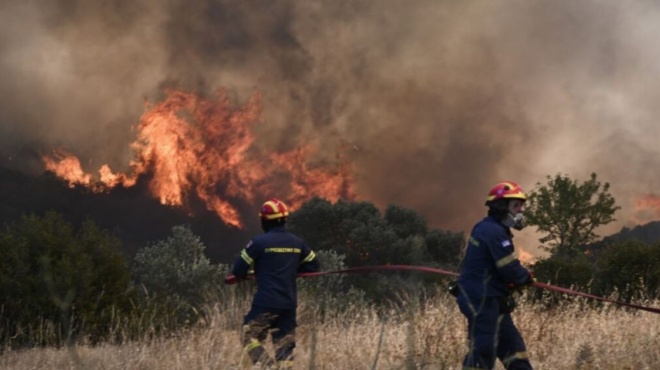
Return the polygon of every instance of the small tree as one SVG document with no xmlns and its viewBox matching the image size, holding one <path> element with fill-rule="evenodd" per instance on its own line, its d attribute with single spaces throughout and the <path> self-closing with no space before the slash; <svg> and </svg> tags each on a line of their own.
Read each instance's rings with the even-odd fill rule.
<svg viewBox="0 0 660 370">
<path fill-rule="evenodd" d="M 135 281 L 150 298 L 155 298 L 167 315 L 174 320 L 172 324 L 176 325 L 195 321 L 198 312 L 206 300 L 206 295 L 221 279 L 224 273 L 221 266 L 211 265 L 209 260 L 204 254 L 205 247 L 199 237 L 195 236 L 187 226 L 174 226 L 172 230 L 172 236 L 165 240 L 139 250 L 134 259 L 133 270 Z"/>
<path fill-rule="evenodd" d="M 596 228 L 614 221 L 613 214 L 621 208 L 615 205 L 615 201 L 609 192 L 609 183 L 601 184 L 597 179 L 597 175 L 593 173 L 588 181 L 581 183 L 561 174 L 557 174 L 554 178 L 548 176 L 546 186 L 537 182 L 537 186 L 529 195 L 527 210 L 525 214 L 529 225 L 536 226 L 540 232 L 546 235 L 539 239 L 541 243 L 541 248 L 553 254 L 560 254 L 573 255 L 580 252 L 582 247 L 597 239 Z"/>
</svg>

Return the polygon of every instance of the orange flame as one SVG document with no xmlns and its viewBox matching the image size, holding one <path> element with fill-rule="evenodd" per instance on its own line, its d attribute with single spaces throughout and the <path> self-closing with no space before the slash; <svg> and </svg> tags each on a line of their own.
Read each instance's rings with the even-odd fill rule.
<svg viewBox="0 0 660 370">
<path fill-rule="evenodd" d="M 216 212 L 225 223 L 241 228 L 243 224 L 237 209 L 229 200 L 236 199 L 251 202 L 258 196 L 271 196 L 275 192 L 287 194 L 279 195 L 295 208 L 314 195 L 335 201 L 341 198 L 354 198 L 348 164 L 339 158 L 339 168 L 308 167 L 307 160 L 313 151 L 312 146 L 304 146 L 289 152 L 262 154 L 253 145 L 255 139 L 251 130 L 252 124 L 258 120 L 262 112 L 261 95 L 254 93 L 243 108 L 232 108 L 225 90 L 218 91 L 216 100 L 212 101 L 193 93 L 167 89 L 165 100 L 153 106 L 148 105 L 137 127 L 137 138 L 131 146 L 135 153 L 135 159 L 131 162 L 132 174 L 113 173 L 107 164 L 99 168 L 99 177 L 94 177 L 83 170 L 77 157 L 60 150 L 43 157 L 46 169 L 69 182 L 70 186 L 83 185 L 95 191 L 104 191 L 119 185 L 126 187 L 135 185 L 139 176 L 148 173 L 152 176 L 149 185 L 150 192 L 163 204 L 185 206 L 190 194 L 194 194 L 205 203 L 208 209 Z M 276 178 L 288 182 L 288 190 L 279 189 L 274 185 Z"/>
<path fill-rule="evenodd" d="M 530 264 L 533 263 L 536 259 L 531 253 L 519 247 L 516 247 L 518 258 L 520 261 L 526 264 Z"/>
<path fill-rule="evenodd" d="M 633 222 L 637 224 L 643 224 L 660 218 L 660 197 L 654 194 L 646 194 L 636 199 L 635 203 L 634 212 L 632 218 Z"/>
<path fill-rule="evenodd" d="M 81 166 L 81 164 L 78 158 L 67 153 L 61 150 L 55 150 L 52 155 L 43 157 L 44 164 L 46 169 L 54 173 L 59 177 L 68 181 L 71 187 L 75 186 L 75 184 L 90 185 L 92 182 L 92 176 L 84 172 Z"/>
</svg>

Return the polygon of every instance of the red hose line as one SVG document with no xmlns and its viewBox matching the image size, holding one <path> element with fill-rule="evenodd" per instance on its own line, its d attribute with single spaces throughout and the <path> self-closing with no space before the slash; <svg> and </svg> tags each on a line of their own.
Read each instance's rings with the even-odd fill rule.
<svg viewBox="0 0 660 370">
<path fill-rule="evenodd" d="M 378 266 L 368 266 L 351 268 L 339 270 L 303 273 L 296 275 L 303 278 L 334 274 L 347 273 L 363 273 L 375 271 L 393 270 L 398 271 L 419 271 L 450 276 L 458 276 L 458 273 L 430 267 L 407 265 L 382 265 Z M 544 283 L 536 282 L 530 285 L 530 286 L 571 295 L 580 296 L 592 299 L 615 304 L 649 312 L 660 314 L 660 308 L 648 307 L 609 299 L 590 294 L 572 290 Z M 229 275 L 224 282 L 228 284 L 233 284 L 239 281 L 233 275 Z"/>
</svg>

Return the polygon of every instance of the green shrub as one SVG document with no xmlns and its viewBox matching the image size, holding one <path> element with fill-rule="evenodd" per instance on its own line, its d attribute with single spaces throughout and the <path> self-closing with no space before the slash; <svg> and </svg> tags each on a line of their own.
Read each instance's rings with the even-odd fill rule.
<svg viewBox="0 0 660 370">
<path fill-rule="evenodd" d="M 351 305 L 362 305 L 365 301 L 364 296 L 364 292 L 356 288 L 352 285 L 350 276 L 346 274 L 330 274 L 328 275 L 298 279 L 297 283 L 299 291 L 299 295 L 309 301 L 318 302 L 320 308 L 334 312 L 342 312 Z M 332 271 L 343 270 L 347 268 L 344 262 L 345 257 L 333 251 L 319 251 L 315 253 L 321 264 L 322 271 Z"/>
<path fill-rule="evenodd" d="M 222 280 L 226 271 L 222 266 L 211 265 L 209 260 L 204 254 L 205 247 L 201 240 L 186 226 L 174 226 L 172 230 L 172 236 L 164 240 L 138 250 L 133 263 L 133 273 L 135 282 L 139 289 L 142 307 L 150 311 L 155 320 L 155 325 L 159 323 L 167 327 L 174 327 L 193 323 L 198 319 L 210 291 L 218 285 Z"/>
<path fill-rule="evenodd" d="M 117 238 L 98 228 L 93 221 L 85 221 L 77 230 L 60 215 L 54 212 L 47 212 L 43 217 L 25 216 L 7 227 L 5 231 L 0 233 L 0 248 L 3 257 L 0 261 L 0 295 L 2 299 L 0 314 L 0 340 L 7 345 L 35 345 L 58 344 L 83 334 L 96 341 L 110 335 L 118 318 L 131 310 L 130 272 L 121 253 L 121 244 Z"/>
<path fill-rule="evenodd" d="M 623 299 L 656 297 L 660 289 L 660 243 L 648 244 L 635 240 L 631 240 L 607 246 L 597 261 L 598 270 L 597 277 L 600 294 L 608 295 L 616 291 L 622 294 Z"/>
</svg>

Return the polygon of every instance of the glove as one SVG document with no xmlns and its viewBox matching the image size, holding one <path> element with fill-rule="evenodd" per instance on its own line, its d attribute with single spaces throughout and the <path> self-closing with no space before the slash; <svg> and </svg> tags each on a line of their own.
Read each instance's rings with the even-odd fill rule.
<svg viewBox="0 0 660 370">
<path fill-rule="evenodd" d="M 229 285 L 234 284 L 239 280 L 232 274 L 229 275 L 224 278 L 224 283 Z"/>
<path fill-rule="evenodd" d="M 521 285 L 517 285 L 513 283 L 509 283 L 508 285 L 509 289 L 513 291 L 517 291 L 520 293 L 522 292 L 522 288 L 526 286 L 529 286 L 535 283 L 537 280 L 531 271 L 529 271 L 529 274 L 526 281 L 522 284 Z"/>
</svg>

